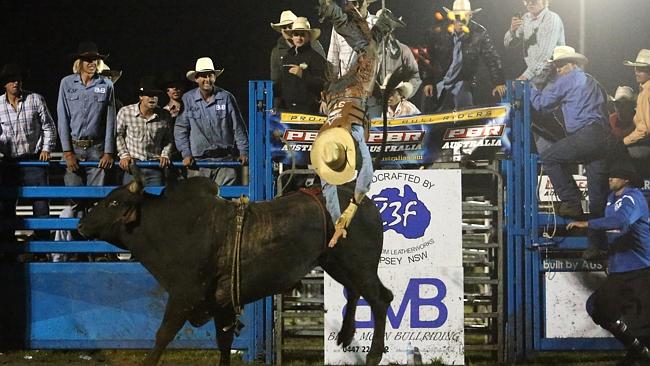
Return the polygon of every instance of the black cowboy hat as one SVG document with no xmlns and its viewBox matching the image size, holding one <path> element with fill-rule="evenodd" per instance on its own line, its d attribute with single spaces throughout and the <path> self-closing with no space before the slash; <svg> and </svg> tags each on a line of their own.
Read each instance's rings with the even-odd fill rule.
<svg viewBox="0 0 650 366">
<path fill-rule="evenodd" d="M 22 81 L 26 80 L 29 74 L 24 68 L 17 64 L 13 63 L 8 63 L 3 66 L 0 72 L 0 85 L 4 86 L 7 82 L 12 81 L 18 81 L 16 80 Z"/>
<path fill-rule="evenodd" d="M 163 94 L 163 90 L 160 86 L 160 84 L 156 78 L 152 76 L 145 76 L 141 78 L 139 83 L 138 92 L 139 95 Z"/>
<path fill-rule="evenodd" d="M 175 87 L 179 89 L 186 90 L 188 89 L 188 87 L 185 76 L 179 73 L 171 71 L 166 71 L 168 72 L 164 72 L 161 78 L 162 82 L 160 83 L 164 90 L 171 87 Z"/>
<path fill-rule="evenodd" d="M 76 53 L 70 55 L 72 59 L 90 58 L 99 59 L 104 59 L 108 58 L 109 54 L 100 54 L 97 46 L 94 42 L 90 41 L 86 41 L 79 44 L 78 49 Z"/>
<path fill-rule="evenodd" d="M 610 164 L 608 175 L 611 178 L 619 178 L 623 179 L 628 180 L 631 186 L 639 187 L 643 184 L 640 176 L 630 161 L 624 161 L 618 164 Z"/>
</svg>

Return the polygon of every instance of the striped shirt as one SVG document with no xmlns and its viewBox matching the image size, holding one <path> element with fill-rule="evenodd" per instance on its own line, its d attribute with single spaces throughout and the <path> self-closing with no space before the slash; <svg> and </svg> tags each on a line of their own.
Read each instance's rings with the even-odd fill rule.
<svg viewBox="0 0 650 366">
<path fill-rule="evenodd" d="M 504 44 L 506 48 L 514 48 L 518 46 L 522 47 L 525 62 L 528 68 L 522 74 L 528 81 L 540 75 L 545 62 L 550 59 L 556 46 L 565 45 L 565 39 L 563 23 L 559 15 L 546 8 L 535 17 L 530 13 L 524 14 L 522 18 L 523 24 L 514 33 L 508 30 L 504 37 Z"/>
<path fill-rule="evenodd" d="M 16 110 L 9 102 L 6 94 L 0 95 L 0 148 L 3 154 L 14 158 L 29 155 L 38 154 L 42 151 L 50 151 L 54 150 L 57 138 L 55 125 L 43 97 L 38 94 L 22 90 L 22 96 L 18 101 Z"/>
<path fill-rule="evenodd" d="M 139 103 L 135 103 L 121 108 L 117 116 L 117 123 L 116 140 L 118 155 L 120 159 L 128 157 L 143 161 L 152 160 L 156 160 L 161 157 L 169 157 L 172 149 L 172 128 L 171 117 L 168 111 L 161 108 L 156 108 L 153 115 L 147 119 L 142 116 L 139 107 Z"/>
<path fill-rule="evenodd" d="M 356 52 L 350 47 L 345 38 L 332 29 L 331 36 L 330 45 L 328 50 L 327 59 L 332 65 L 333 69 L 332 68 L 333 73 L 336 77 L 340 77 L 346 74 L 353 65 L 353 64 L 356 59 Z M 377 16 L 368 13 L 366 20 L 370 27 L 372 28 L 377 21 Z"/>
</svg>

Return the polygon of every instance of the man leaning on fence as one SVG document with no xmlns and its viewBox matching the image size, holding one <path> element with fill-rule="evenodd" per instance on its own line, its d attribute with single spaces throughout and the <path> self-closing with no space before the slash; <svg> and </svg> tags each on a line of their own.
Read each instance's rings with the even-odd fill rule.
<svg viewBox="0 0 650 366">
<path fill-rule="evenodd" d="M 105 59 L 108 55 L 100 54 L 96 45 L 91 42 L 82 42 L 79 46 L 76 54 L 71 56 L 74 60 L 73 69 L 74 74 L 64 77 L 60 84 L 57 108 L 58 116 L 58 128 L 67 168 L 64 178 L 66 186 L 78 186 L 82 185 L 95 186 L 104 184 L 105 173 L 104 169 L 111 168 L 113 163 L 113 154 L 115 150 L 115 132 L 116 116 L 113 85 L 110 79 L 98 74 L 97 66 L 98 60 Z M 90 167 L 80 168 L 79 161 L 99 161 L 98 167 Z"/>
<path fill-rule="evenodd" d="M 4 157 L 4 163 L 0 165 L 1 185 L 5 187 L 28 186 L 48 186 L 47 167 L 17 167 L 12 164 L 27 161 L 49 161 L 51 152 L 56 146 L 56 129 L 44 99 L 41 95 L 21 89 L 27 75 L 24 69 L 16 64 L 6 64 L 0 73 L 0 84 L 4 86 L 5 92 L 0 98 L 0 149 Z M 0 201 L 0 213 L 3 219 L 0 225 L 0 242 L 14 241 L 14 223 L 16 216 L 16 199 Z M 34 200 L 33 205 L 33 217 L 49 217 L 49 205 L 47 200 Z M 36 238 L 47 239 L 46 233 L 38 233 Z"/>
<path fill-rule="evenodd" d="M 123 184 L 130 183 L 134 179 L 129 172 L 130 165 L 140 161 L 155 161 L 159 162 L 159 167 L 144 167 L 140 169 L 146 186 L 163 186 L 163 169 L 169 166 L 172 147 L 172 119 L 170 113 L 158 105 L 159 96 L 163 94 L 163 90 L 157 85 L 154 78 L 146 76 L 141 79 L 138 90 L 139 102 L 126 106 L 119 111 L 117 118 L 117 126 L 116 139 L 118 154 L 120 160 L 119 165 L 125 172 Z"/>
</svg>

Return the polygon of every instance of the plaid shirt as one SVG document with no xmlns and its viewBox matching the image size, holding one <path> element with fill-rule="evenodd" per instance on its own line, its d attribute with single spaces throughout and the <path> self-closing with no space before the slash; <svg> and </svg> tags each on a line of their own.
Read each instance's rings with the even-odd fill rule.
<svg viewBox="0 0 650 366">
<path fill-rule="evenodd" d="M 23 91 L 16 109 L 9 103 L 6 94 L 0 95 L 0 148 L 4 154 L 15 158 L 21 156 L 38 154 L 42 151 L 51 151 L 55 148 L 56 142 L 56 128 L 52 118 L 47 108 L 44 98 L 39 94 Z"/>
<path fill-rule="evenodd" d="M 117 116 L 117 128 L 116 137 L 118 155 L 121 159 L 128 156 L 132 158 L 145 161 L 150 160 L 156 160 L 160 157 L 169 157 L 172 149 L 172 126 L 170 113 L 161 108 L 156 108 L 153 115 L 147 120 L 140 114 L 139 103 L 135 103 L 121 108 Z"/>
</svg>

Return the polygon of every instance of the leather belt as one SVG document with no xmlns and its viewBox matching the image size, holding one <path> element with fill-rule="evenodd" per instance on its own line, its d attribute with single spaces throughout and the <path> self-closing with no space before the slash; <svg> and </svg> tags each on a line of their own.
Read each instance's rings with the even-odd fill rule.
<svg viewBox="0 0 650 366">
<path fill-rule="evenodd" d="M 85 149 L 90 147 L 101 142 L 100 140 L 86 139 L 81 139 L 79 140 L 72 140 L 72 145 L 76 147 Z"/>
</svg>

